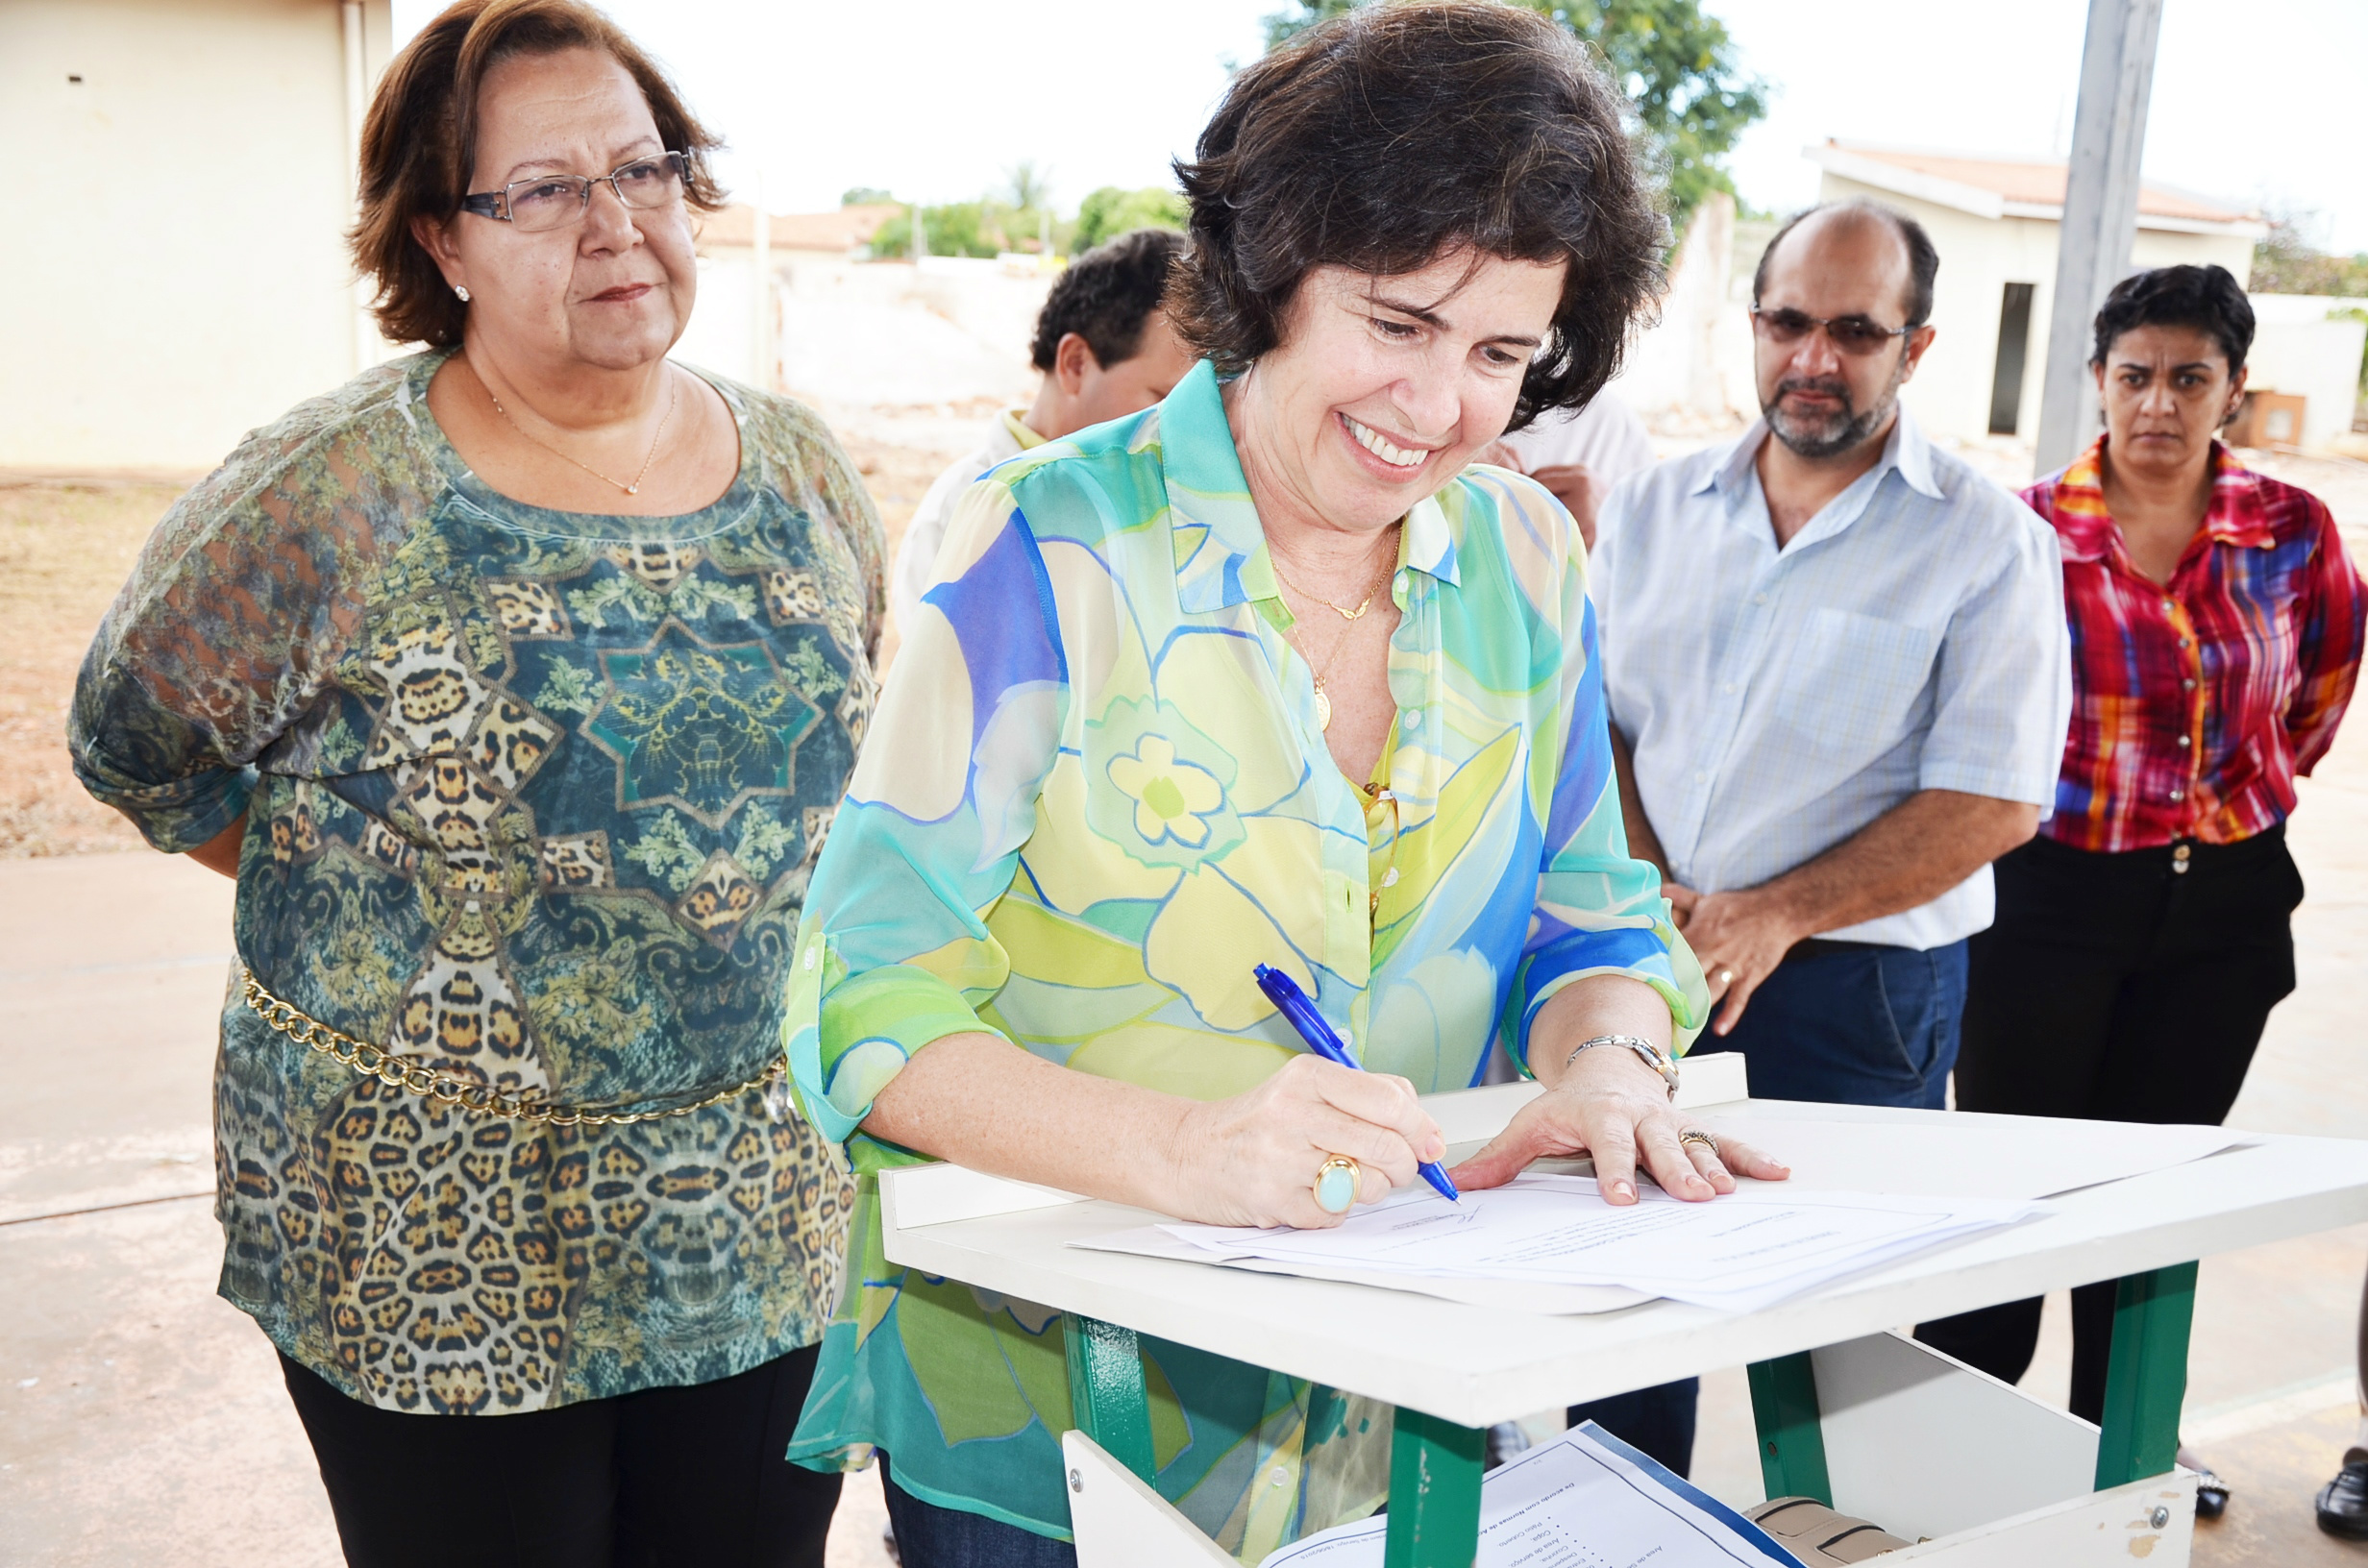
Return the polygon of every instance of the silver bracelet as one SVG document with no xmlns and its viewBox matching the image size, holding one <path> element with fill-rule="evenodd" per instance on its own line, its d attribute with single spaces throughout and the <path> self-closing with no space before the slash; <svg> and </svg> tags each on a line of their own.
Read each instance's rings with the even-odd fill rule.
<svg viewBox="0 0 2368 1568">
<path fill-rule="evenodd" d="M 1566 1072 L 1580 1053 L 1594 1047 L 1611 1045 L 1623 1046 L 1633 1051 L 1662 1077 L 1672 1099 L 1678 1090 L 1679 1075 L 1676 1064 L 1665 1051 L 1649 1041 L 1633 1035 L 1616 1034 L 1595 1037 L 1583 1041 L 1572 1049 L 1566 1061 Z"/>
</svg>

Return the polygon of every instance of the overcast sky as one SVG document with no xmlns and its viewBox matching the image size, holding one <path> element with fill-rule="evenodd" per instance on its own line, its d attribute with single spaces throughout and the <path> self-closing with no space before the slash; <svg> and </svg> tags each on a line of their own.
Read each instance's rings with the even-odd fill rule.
<svg viewBox="0 0 2368 1568">
<path fill-rule="evenodd" d="M 723 170 L 742 196 L 761 177 L 766 207 L 780 212 L 829 208 L 850 185 L 881 185 L 907 199 L 945 201 L 978 196 L 1022 158 L 1050 166 L 1057 200 L 1068 208 L 1095 185 L 1163 184 L 1169 159 L 1188 149 L 1226 81 L 1225 61 L 1253 58 L 1261 46 L 1259 19 L 1277 0 L 904 0 L 890 7 L 813 0 L 608 0 L 606 10 L 671 66 L 696 109 L 733 144 Z M 1800 148 L 1827 137 L 2023 156 L 2061 155 L 2071 133 L 2086 0 L 1705 0 L 1736 35 L 1745 64 L 1775 86 L 1771 115 L 1750 131 L 1731 161 L 1740 192 L 1757 206 L 1788 209 L 1814 198 L 1816 172 Z M 2360 62 L 2368 58 L 2368 4 L 2360 0 L 2167 0 L 2145 160 L 2148 177 L 2203 193 L 2320 211 L 2323 243 L 2368 251 L 2368 165 L 2363 159 Z M 399 39 L 437 9 L 422 0 L 394 0 Z"/>
</svg>

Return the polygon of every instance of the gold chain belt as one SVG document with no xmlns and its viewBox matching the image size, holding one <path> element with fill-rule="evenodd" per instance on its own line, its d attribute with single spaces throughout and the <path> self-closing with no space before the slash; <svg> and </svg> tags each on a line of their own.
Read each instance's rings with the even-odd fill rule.
<svg viewBox="0 0 2368 1568">
<path fill-rule="evenodd" d="M 786 1112 L 778 1089 L 786 1063 L 777 1056 L 760 1074 L 691 1103 L 657 1111 L 624 1113 L 592 1111 L 551 1104 L 522 1093 L 508 1092 L 397 1055 L 327 1026 L 273 993 L 241 966 L 241 989 L 245 1004 L 275 1031 L 384 1084 L 480 1113 L 562 1127 L 626 1125 L 704 1110 L 755 1090 L 765 1090 L 768 1113 L 778 1121 Z"/>
</svg>

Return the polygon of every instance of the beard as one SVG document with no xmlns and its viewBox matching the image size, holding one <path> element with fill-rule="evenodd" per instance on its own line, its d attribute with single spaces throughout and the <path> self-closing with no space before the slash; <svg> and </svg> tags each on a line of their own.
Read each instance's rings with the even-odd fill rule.
<svg viewBox="0 0 2368 1568">
<path fill-rule="evenodd" d="M 1859 447 L 1890 419 L 1906 368 L 1904 357 L 1888 382 L 1870 406 L 1862 411 L 1856 409 L 1850 385 L 1840 378 L 1788 378 L 1778 381 L 1773 394 L 1763 402 L 1763 413 L 1773 435 L 1797 455 L 1810 460 L 1831 459 Z M 1814 392 L 1836 400 L 1833 411 L 1817 417 L 1788 409 L 1784 401 L 1788 392 Z"/>
</svg>

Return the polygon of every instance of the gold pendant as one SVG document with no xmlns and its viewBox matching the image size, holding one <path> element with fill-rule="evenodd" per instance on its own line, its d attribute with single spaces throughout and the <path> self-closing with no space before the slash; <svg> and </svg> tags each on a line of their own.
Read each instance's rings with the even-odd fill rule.
<svg viewBox="0 0 2368 1568">
<path fill-rule="evenodd" d="M 1322 684 L 1320 680 L 1315 684 L 1314 691 L 1315 705 L 1320 730 L 1328 731 L 1332 716 L 1332 707 Z"/>
</svg>

